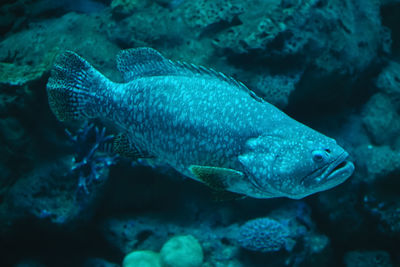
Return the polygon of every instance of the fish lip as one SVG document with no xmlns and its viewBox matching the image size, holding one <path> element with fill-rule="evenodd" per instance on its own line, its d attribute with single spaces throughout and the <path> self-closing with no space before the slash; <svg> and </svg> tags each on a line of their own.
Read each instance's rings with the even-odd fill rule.
<svg viewBox="0 0 400 267">
<path fill-rule="evenodd" d="M 306 176 L 301 180 L 301 184 L 303 184 L 303 185 L 308 182 L 312 182 L 313 181 L 318 183 L 319 184 L 320 182 L 329 180 L 333 177 L 338 173 L 347 167 L 348 164 L 353 164 L 349 161 L 345 161 L 349 156 L 349 154 L 345 151 L 344 150 L 337 158 L 318 169 Z M 345 165 L 339 169 L 335 170 L 335 168 L 339 166 L 341 163 L 345 163 Z M 321 174 L 317 176 L 312 175 L 319 172 Z"/>
<path fill-rule="evenodd" d="M 334 163 L 325 171 L 323 176 L 318 177 L 317 183 L 314 187 L 314 193 L 320 191 L 324 191 L 334 187 L 342 183 L 348 179 L 353 173 L 355 168 L 353 162 L 346 160 L 349 155 L 346 152 L 343 156 L 342 154 L 341 157 L 334 161 Z"/>
<path fill-rule="evenodd" d="M 323 174 L 321 176 L 321 180 L 325 180 L 326 177 L 328 180 L 333 177 L 339 172 L 343 170 L 347 165 L 347 164 L 351 162 L 345 160 L 349 157 L 349 154 L 347 152 L 343 152 L 332 162 L 330 164 Z M 342 163 L 346 164 L 337 169 L 336 168 L 342 164 Z"/>
<path fill-rule="evenodd" d="M 334 177 L 337 177 L 341 175 L 343 176 L 350 177 L 354 170 L 354 165 L 351 161 L 345 160 L 344 160 L 341 162 L 328 174 L 327 179 L 330 180 Z M 345 164 L 338 169 L 334 169 L 339 165 L 343 163 L 343 164 Z"/>
<path fill-rule="evenodd" d="M 350 156 L 347 152 L 342 152 L 336 159 L 316 170 L 309 175 L 303 178 L 301 182 L 303 186 L 308 188 L 309 192 L 301 194 L 288 196 L 294 199 L 299 199 L 304 197 L 315 193 L 320 191 L 324 191 L 342 183 L 353 174 L 355 168 L 353 163 L 349 160 L 345 160 Z M 320 176 L 312 176 L 316 173 L 320 173 Z"/>
</svg>

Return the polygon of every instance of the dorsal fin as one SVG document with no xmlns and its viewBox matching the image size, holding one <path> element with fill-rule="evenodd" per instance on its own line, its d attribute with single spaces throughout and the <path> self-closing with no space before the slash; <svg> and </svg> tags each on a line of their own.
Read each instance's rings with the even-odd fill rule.
<svg viewBox="0 0 400 267">
<path fill-rule="evenodd" d="M 123 76 L 125 81 L 127 82 L 139 77 L 154 76 L 164 75 L 174 71 L 174 65 L 169 60 L 164 57 L 157 51 L 151 48 L 142 47 L 144 48 L 139 48 L 123 50 L 117 55 L 117 69 L 121 72 Z"/>
<path fill-rule="evenodd" d="M 205 76 L 223 81 L 250 94 L 250 96 L 260 102 L 264 101 L 242 83 L 229 76 L 209 68 L 183 62 L 175 62 L 168 59 L 163 56 L 157 51 L 151 48 L 144 47 L 142 48 L 138 48 L 123 50 L 117 55 L 117 67 L 122 74 L 126 83 L 138 77 L 144 77 L 168 75 L 173 76 L 185 76 L 194 75 Z"/>
</svg>

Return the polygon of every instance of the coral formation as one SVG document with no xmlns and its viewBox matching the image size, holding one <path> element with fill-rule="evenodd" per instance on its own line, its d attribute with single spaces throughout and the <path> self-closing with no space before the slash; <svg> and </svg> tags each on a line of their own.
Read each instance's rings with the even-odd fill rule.
<svg viewBox="0 0 400 267">
<path fill-rule="evenodd" d="M 294 75 L 280 75 L 270 76 L 264 75 L 259 77 L 258 81 L 256 83 L 255 89 L 260 92 L 267 101 L 273 104 L 278 107 L 283 108 L 288 105 L 289 99 L 291 92 L 295 90 L 296 83 L 298 83 L 301 76 L 299 72 L 298 74 Z"/>
<path fill-rule="evenodd" d="M 86 123 L 77 131 L 76 135 L 72 135 L 69 131 L 66 131 L 75 149 L 75 155 L 73 159 L 73 164 L 71 168 L 71 171 L 78 174 L 79 179 L 78 186 L 79 190 L 83 190 L 87 194 L 89 194 L 89 187 L 94 183 L 101 182 L 107 178 L 109 167 L 115 163 L 117 157 L 116 155 L 112 156 L 106 155 L 108 151 L 101 153 L 101 149 L 104 149 L 114 137 L 112 135 L 106 136 L 104 127 L 101 131 L 92 124 L 88 124 Z M 91 142 L 91 138 L 94 138 L 94 142 Z"/>
<path fill-rule="evenodd" d="M 372 96 L 370 100 L 365 104 L 364 108 L 363 121 L 366 128 L 368 132 L 371 136 L 372 141 L 376 144 L 380 145 L 385 144 L 389 144 L 395 142 L 398 136 L 400 129 L 400 119 L 399 114 L 395 111 L 397 110 L 395 106 L 392 102 L 392 99 L 384 94 L 379 93 Z"/>
<path fill-rule="evenodd" d="M 151 267 L 200 267 L 203 261 L 203 251 L 198 241 L 192 235 L 183 235 L 179 236 L 175 236 L 169 239 L 162 247 L 159 253 L 148 250 L 139 250 L 128 253 L 124 258 L 122 266 L 125 267 L 146 266 Z"/>
<path fill-rule="evenodd" d="M 293 247 L 291 243 L 295 242 L 290 238 L 290 232 L 287 226 L 273 219 L 265 218 L 260 218 L 249 221 L 239 228 L 239 233 L 238 242 L 241 247 L 251 250 L 266 252 L 277 251 L 281 249 L 286 249 L 290 251 Z"/>
<path fill-rule="evenodd" d="M 198 241 L 191 235 L 185 235 L 183 236 L 177 236 L 173 237 L 166 242 L 161 249 L 160 254 L 161 263 L 163 267 L 198 267 L 202 265 L 203 259 L 203 252 L 201 247 Z"/>
<path fill-rule="evenodd" d="M 400 83 L 400 63 L 394 61 L 390 61 L 389 63 L 382 71 L 379 75 L 376 81 L 376 85 L 382 92 L 387 94 L 391 99 L 395 101 L 397 109 L 398 107 L 399 109 Z"/>
<path fill-rule="evenodd" d="M 162 266 L 160 262 L 160 257 L 158 253 L 151 251 L 134 251 L 125 256 L 125 257 L 122 264 L 122 267 L 134 267 L 138 266 L 149 267 L 160 267 Z"/>
</svg>

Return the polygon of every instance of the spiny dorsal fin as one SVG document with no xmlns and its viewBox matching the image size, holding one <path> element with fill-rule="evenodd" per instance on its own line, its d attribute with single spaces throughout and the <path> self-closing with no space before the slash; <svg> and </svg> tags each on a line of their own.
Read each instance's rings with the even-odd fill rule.
<svg viewBox="0 0 400 267">
<path fill-rule="evenodd" d="M 142 47 L 144 48 L 139 48 L 123 50 L 117 55 L 117 69 L 121 72 L 123 76 L 125 81 L 127 82 L 139 77 L 158 76 L 167 74 L 173 72 L 174 66 L 169 60 L 164 57 L 157 51 L 151 48 Z"/>
<path fill-rule="evenodd" d="M 173 62 L 171 63 L 175 64 L 176 68 L 181 70 L 177 73 L 181 75 L 186 72 L 192 74 L 200 75 L 218 79 L 219 80 L 223 81 L 239 89 L 244 91 L 249 94 L 252 98 L 260 102 L 264 102 L 264 100 L 256 95 L 256 94 L 245 86 L 242 82 L 238 81 L 232 77 L 224 74 L 220 72 L 218 72 L 211 68 L 207 68 L 203 66 L 198 66 L 193 64 L 177 61 L 178 62 Z"/>
<path fill-rule="evenodd" d="M 117 56 L 117 67 L 122 74 L 126 82 L 132 81 L 133 79 L 141 77 L 160 76 L 164 75 L 175 76 L 194 76 L 192 75 L 206 76 L 210 78 L 214 78 L 225 82 L 250 94 L 251 97 L 261 102 L 263 100 L 257 96 L 242 83 L 227 75 L 205 67 L 183 62 L 175 62 L 168 59 L 163 56 L 157 51 L 151 48 L 142 47 L 144 48 L 138 48 L 123 50 Z"/>
<path fill-rule="evenodd" d="M 247 89 L 248 90 L 246 86 L 242 83 L 235 80 L 235 79 L 220 72 L 218 72 L 211 68 L 207 68 L 203 66 L 199 66 L 192 64 L 184 62 L 177 61 L 172 63 L 175 64 L 176 68 L 180 70 L 181 74 L 187 72 L 191 74 L 203 75 L 216 78 L 220 80 L 224 81 L 232 85 L 240 88 L 243 87 Z"/>
</svg>

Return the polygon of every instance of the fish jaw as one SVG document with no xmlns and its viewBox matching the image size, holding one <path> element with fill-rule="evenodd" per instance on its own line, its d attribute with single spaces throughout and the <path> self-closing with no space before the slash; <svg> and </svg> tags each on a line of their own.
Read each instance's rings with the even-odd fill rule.
<svg viewBox="0 0 400 267">
<path fill-rule="evenodd" d="M 311 175 L 303 179 L 302 184 L 303 187 L 309 190 L 307 194 L 304 194 L 292 196 L 287 196 L 291 198 L 299 199 L 312 194 L 330 189 L 342 183 L 348 179 L 353 173 L 355 169 L 354 164 L 348 160 L 349 154 L 345 150 L 342 154 L 333 161 L 325 166 L 325 167 L 320 169 L 319 172 L 316 172 L 317 176 L 315 175 Z"/>
</svg>

